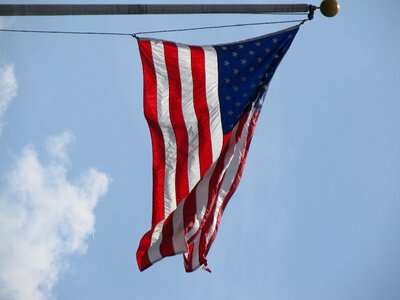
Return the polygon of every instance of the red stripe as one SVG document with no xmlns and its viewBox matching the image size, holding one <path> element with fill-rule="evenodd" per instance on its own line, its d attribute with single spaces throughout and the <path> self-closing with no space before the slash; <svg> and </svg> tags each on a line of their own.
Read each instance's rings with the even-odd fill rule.
<svg viewBox="0 0 400 300">
<path fill-rule="evenodd" d="M 160 253 L 162 258 L 167 256 L 171 256 L 176 255 L 173 245 L 173 238 L 174 234 L 173 229 L 173 218 L 176 211 L 173 211 L 167 218 L 164 222 L 161 231 L 162 239 L 159 248 Z M 148 253 L 151 243 L 151 239 L 154 232 L 155 227 L 154 227 L 144 235 L 141 240 L 136 254 L 136 257 L 139 268 L 142 271 L 146 269 L 152 265 L 151 261 L 149 260 Z"/>
<path fill-rule="evenodd" d="M 165 59 L 169 83 L 169 110 L 171 123 L 173 127 L 176 141 L 177 153 L 176 176 L 175 180 L 176 192 L 176 203 L 177 205 L 189 194 L 188 173 L 188 135 L 182 111 L 182 100 L 181 81 L 179 69 L 178 50 L 175 44 L 165 41 L 164 46 Z"/>
<path fill-rule="evenodd" d="M 196 185 L 185 200 L 184 206 L 183 209 L 183 216 L 185 235 L 189 231 L 192 226 L 193 228 L 194 220 L 196 217 L 197 210 L 196 209 L 196 197 L 197 185 Z"/>
<path fill-rule="evenodd" d="M 193 270 L 192 262 L 192 258 L 194 246 L 193 242 L 192 244 L 189 245 L 188 253 L 187 254 L 187 258 L 184 254 L 184 264 L 186 272 L 192 272 Z"/>
<path fill-rule="evenodd" d="M 162 240 L 160 244 L 160 253 L 162 257 L 171 256 L 176 254 L 173 245 L 173 237 L 174 233 L 173 226 L 173 221 L 174 215 L 176 212 L 176 210 L 169 215 L 163 225 L 162 230 Z"/>
<path fill-rule="evenodd" d="M 204 50 L 200 47 L 190 46 L 191 54 L 191 62 L 193 82 L 193 92 L 194 106 L 198 122 L 199 140 L 200 173 L 201 179 L 212 164 L 212 150 L 208 108 L 206 96 L 206 85 L 205 62 Z"/>
<path fill-rule="evenodd" d="M 138 266 L 140 271 L 142 271 L 146 269 L 152 265 L 148 257 L 147 252 L 150 246 L 151 240 L 151 236 L 154 230 L 150 230 L 143 236 L 140 242 L 138 249 L 136 253 L 136 258 Z"/>
<path fill-rule="evenodd" d="M 158 123 L 157 108 L 157 86 L 156 77 L 150 41 L 144 40 L 139 40 L 139 48 L 142 62 L 144 86 L 143 90 L 144 96 L 144 113 L 149 126 L 152 143 L 153 161 L 152 165 L 153 171 L 153 203 L 152 228 L 164 218 L 164 186 L 165 164 L 165 156 L 164 141 L 161 129 Z"/>
</svg>

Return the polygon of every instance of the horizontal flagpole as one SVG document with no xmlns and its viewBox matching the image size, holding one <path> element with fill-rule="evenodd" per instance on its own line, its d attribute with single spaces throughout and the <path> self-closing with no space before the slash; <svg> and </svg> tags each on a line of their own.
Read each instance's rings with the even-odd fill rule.
<svg viewBox="0 0 400 300">
<path fill-rule="evenodd" d="M 163 5 L 151 4 L 147 5 L 141 4 L 58 4 L 34 4 L 30 5 L 22 4 L 2 4 L 0 7 L 0 16 L 61 16 L 84 15 L 135 15 L 158 14 L 305 14 L 316 8 L 307 4 L 213 4 L 201 4 L 197 5 L 183 4 L 161 4 Z"/>
</svg>

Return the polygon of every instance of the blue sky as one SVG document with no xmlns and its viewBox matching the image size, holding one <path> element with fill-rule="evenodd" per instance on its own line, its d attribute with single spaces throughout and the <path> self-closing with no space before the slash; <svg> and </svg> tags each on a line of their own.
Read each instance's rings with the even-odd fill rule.
<svg viewBox="0 0 400 300">
<path fill-rule="evenodd" d="M 241 299 L 311 300 L 328 299 L 400 299 L 400 57 L 400 1 L 366 1 L 342 1 L 339 15 L 329 20 L 317 12 L 314 20 L 303 25 L 272 81 L 252 144 L 241 184 L 227 207 L 218 236 L 208 256 L 212 274 L 199 270 L 190 274 L 185 273 L 181 256 L 165 259 L 141 274 L 137 269 L 135 255 L 139 239 L 151 226 L 151 147 L 149 133 L 142 112 L 142 71 L 136 41 L 129 37 L 47 35 L 0 33 L 0 285 L 1 299 L 156 299 L 163 297 L 169 299 Z M 286 17 L 238 15 L 216 16 L 150 16 L 28 17 L 0 18 L 0 27 L 51 30 L 128 32 L 275 20 Z M 244 39 L 281 29 L 286 26 L 262 26 L 186 33 L 158 34 L 154 37 L 196 44 L 212 44 Z M 200 3 L 225 3 L 225 1 L 204 1 Z"/>
</svg>

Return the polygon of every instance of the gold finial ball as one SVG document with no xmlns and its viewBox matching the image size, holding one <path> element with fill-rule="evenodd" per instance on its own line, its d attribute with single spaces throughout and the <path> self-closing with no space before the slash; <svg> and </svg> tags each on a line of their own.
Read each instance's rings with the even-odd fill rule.
<svg viewBox="0 0 400 300">
<path fill-rule="evenodd" d="M 324 0 L 320 5 L 320 10 L 323 15 L 327 17 L 331 17 L 335 16 L 338 12 L 340 8 L 340 6 L 336 0 Z"/>
</svg>

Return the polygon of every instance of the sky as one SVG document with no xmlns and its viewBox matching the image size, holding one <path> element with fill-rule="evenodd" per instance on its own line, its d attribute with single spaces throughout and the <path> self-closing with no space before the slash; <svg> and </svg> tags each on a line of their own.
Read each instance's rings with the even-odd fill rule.
<svg viewBox="0 0 400 300">
<path fill-rule="evenodd" d="M 185 274 L 182 256 L 168 257 L 142 273 L 137 269 L 135 255 L 140 238 L 151 226 L 151 142 L 142 107 L 142 69 L 136 41 L 131 37 L 48 35 L 17 33 L 0 33 L 0 299 L 41 299 L 97 299 L 213 299 L 330 300 L 377 299 L 394 300 L 400 298 L 400 60 L 400 2 L 395 0 L 373 1 L 343 1 L 339 14 L 333 18 L 325 18 L 317 11 L 314 20 L 303 25 L 272 80 L 253 140 L 241 183 L 225 211 L 217 238 L 208 256 L 211 274 L 202 270 Z M 43 30 L 128 32 L 280 20 L 294 17 L 257 15 L 117 16 L 27 17 L 0 18 L 0 28 Z M 276 25 L 158 34 L 153 37 L 200 45 L 230 42 L 253 37 L 282 29 L 291 25 Z M 226 3 L 202 0 L 189 3 Z M 88 0 L 84 3 L 107 3 Z"/>
</svg>

